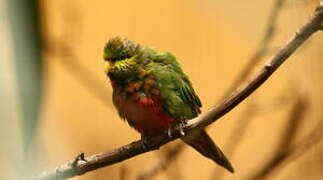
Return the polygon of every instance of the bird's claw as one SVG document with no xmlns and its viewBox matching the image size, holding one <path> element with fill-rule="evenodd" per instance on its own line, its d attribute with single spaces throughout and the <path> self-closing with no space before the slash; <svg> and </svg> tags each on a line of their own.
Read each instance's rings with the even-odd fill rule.
<svg viewBox="0 0 323 180">
<path fill-rule="evenodd" d="M 185 136 L 185 133 L 183 129 L 184 125 L 181 123 L 179 126 L 179 130 L 181 135 L 184 136 Z M 172 138 L 172 129 L 170 128 L 168 128 L 167 131 L 168 138 Z"/>
<path fill-rule="evenodd" d="M 183 136 L 185 136 L 185 133 L 183 129 L 183 126 L 180 126 L 180 134 Z"/>
<path fill-rule="evenodd" d="M 168 128 L 167 130 L 167 134 L 169 138 L 172 138 L 172 135 L 171 128 Z"/>
<path fill-rule="evenodd" d="M 184 119 L 182 119 L 180 125 L 180 134 L 183 136 L 185 136 L 184 128 L 187 123 Z"/>
<path fill-rule="evenodd" d="M 72 166 L 76 166 L 80 160 L 81 161 L 88 162 L 85 158 L 85 154 L 82 152 L 80 152 L 75 158 L 73 162 L 72 161 Z"/>
</svg>

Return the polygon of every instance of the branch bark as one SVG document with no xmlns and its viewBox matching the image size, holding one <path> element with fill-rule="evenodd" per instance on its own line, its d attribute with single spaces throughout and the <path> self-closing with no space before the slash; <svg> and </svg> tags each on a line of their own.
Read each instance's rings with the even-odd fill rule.
<svg viewBox="0 0 323 180">
<path fill-rule="evenodd" d="M 204 128 L 219 119 L 239 104 L 251 94 L 266 81 L 281 64 L 302 44 L 314 33 L 320 30 L 323 19 L 323 5 L 316 9 L 313 15 L 278 52 L 278 53 L 271 58 L 269 62 L 265 64 L 261 70 L 248 82 L 233 93 L 225 100 L 205 113 L 195 118 L 188 121 L 187 124 L 181 127 L 177 126 L 171 129 L 172 137 L 168 137 L 167 133 L 144 140 L 139 140 L 116 149 L 111 152 L 103 153 L 84 158 L 84 161 L 80 161 L 73 165 L 73 160 L 67 163 L 58 167 L 54 170 L 46 172 L 32 179 L 61 179 L 83 174 L 90 171 L 117 163 L 146 152 L 158 149 L 161 146 L 169 142 L 181 137 L 181 129 L 187 134 L 188 134 L 197 129 Z"/>
</svg>

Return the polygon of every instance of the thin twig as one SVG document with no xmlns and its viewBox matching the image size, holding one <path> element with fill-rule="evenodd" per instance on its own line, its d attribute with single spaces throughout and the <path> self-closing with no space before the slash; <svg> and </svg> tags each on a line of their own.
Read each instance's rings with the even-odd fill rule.
<svg viewBox="0 0 323 180">
<path fill-rule="evenodd" d="M 299 98 L 294 104 L 291 111 L 289 120 L 283 134 L 278 146 L 277 145 L 278 148 L 272 157 L 266 164 L 265 166 L 258 171 L 250 178 L 248 178 L 253 180 L 262 179 L 268 175 L 273 168 L 277 165 L 276 163 L 280 160 L 281 156 L 287 154 L 285 153 L 289 151 L 291 144 L 294 140 L 296 136 L 299 131 L 299 126 L 301 125 L 301 121 L 304 119 L 306 110 L 307 112 L 308 104 L 305 98 Z"/>
<path fill-rule="evenodd" d="M 49 37 L 50 33 L 49 28 L 51 27 L 46 23 L 44 23 L 42 28 L 43 34 L 48 35 L 44 39 L 44 52 L 49 55 L 58 59 L 58 62 L 62 63 L 62 67 L 66 69 L 69 74 L 91 95 L 105 106 L 109 108 L 113 108 L 111 101 L 111 92 L 106 88 L 104 88 L 102 84 L 98 82 L 98 78 L 91 71 L 87 66 L 81 63 L 81 59 L 79 57 L 73 50 L 72 45 L 78 45 L 79 47 L 79 42 L 75 42 L 75 40 L 81 41 L 80 33 L 82 29 L 81 26 L 81 15 L 80 11 L 73 2 L 67 1 L 66 5 L 69 7 L 63 8 L 64 27 L 66 27 L 60 36 L 61 36 L 60 40 L 53 40 Z M 45 12 L 48 12 L 47 7 L 45 2 L 40 2 L 41 9 Z M 42 13 L 41 20 L 43 22 L 47 22 L 46 13 Z M 77 33 L 77 37 L 75 36 Z M 103 74 L 103 68 L 102 71 Z"/>
<path fill-rule="evenodd" d="M 128 168 L 126 166 L 122 166 L 120 169 L 120 175 L 119 180 L 127 180 Z"/>
<path fill-rule="evenodd" d="M 61 179 L 83 174 L 90 171 L 117 163 L 146 152 L 158 149 L 161 146 L 178 138 L 182 137 L 181 133 L 183 130 L 186 134 L 190 134 L 192 131 L 199 130 L 213 123 L 230 111 L 250 95 L 267 80 L 284 61 L 302 44 L 314 33 L 318 31 L 323 21 L 323 8 L 318 8 L 313 15 L 278 52 L 278 53 L 271 58 L 269 62 L 265 64 L 261 70 L 247 83 L 238 89 L 222 102 L 208 111 L 193 119 L 187 121 L 187 124 L 181 127 L 176 126 L 171 129 L 172 138 L 168 136 L 167 133 L 152 137 L 148 139 L 136 141 L 116 149 L 111 152 L 98 154 L 85 158 L 86 161 L 81 162 L 75 166 L 71 166 L 71 161 L 58 167 L 54 170 L 45 172 L 34 179 Z"/>
<path fill-rule="evenodd" d="M 111 96 L 107 88 L 104 88 L 100 83 L 99 84 L 97 79 L 90 70 L 89 68 L 88 68 L 84 65 L 80 63 L 80 60 L 69 45 L 64 41 L 58 41 L 60 42 L 52 43 L 47 43 L 46 49 L 45 49 L 48 54 L 53 56 L 56 57 L 61 58 L 59 62 L 63 64 L 63 66 L 73 77 L 78 83 L 84 87 L 87 91 L 88 92 L 100 102 L 104 105 L 109 108 L 113 108 L 112 105 L 111 100 Z"/>
<path fill-rule="evenodd" d="M 150 179 L 160 171 L 165 169 L 169 166 L 167 166 L 170 162 L 172 160 L 176 157 L 179 152 L 183 149 L 184 145 L 184 143 L 179 143 L 181 144 L 176 145 L 172 148 L 170 150 L 172 151 L 167 151 L 166 155 L 165 156 L 162 160 L 163 161 L 159 161 L 158 164 L 153 166 L 153 168 L 149 168 L 149 169 L 144 171 L 140 174 L 137 176 L 137 180 L 146 180 Z"/>
<path fill-rule="evenodd" d="M 272 162 L 271 166 L 270 171 L 261 176 L 263 180 L 264 179 L 271 176 L 278 173 L 276 172 L 283 169 L 292 162 L 294 162 L 299 158 L 307 154 L 307 152 L 317 145 L 317 144 L 321 142 L 323 137 L 323 119 L 322 119 L 319 124 L 309 135 L 304 138 L 301 142 L 294 146 L 289 148 L 278 156 L 276 157 L 275 161 Z"/>
<path fill-rule="evenodd" d="M 185 145 L 183 142 L 178 142 L 177 144 L 172 147 L 169 147 L 169 148 L 164 151 L 166 151 L 159 161 L 156 164 L 149 168 L 144 170 L 138 174 L 137 179 L 145 180 L 146 179 L 150 179 L 157 175 L 157 173 L 161 172 L 161 170 L 166 170 L 173 160 L 175 160 L 177 156 L 181 153 L 186 146 Z"/>
</svg>

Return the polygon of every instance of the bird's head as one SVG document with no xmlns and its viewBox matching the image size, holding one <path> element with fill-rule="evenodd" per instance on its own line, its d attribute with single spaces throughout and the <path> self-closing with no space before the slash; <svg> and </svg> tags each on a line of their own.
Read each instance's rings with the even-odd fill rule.
<svg viewBox="0 0 323 180">
<path fill-rule="evenodd" d="M 130 71 L 132 71 L 136 65 L 135 58 L 136 53 L 140 50 L 140 45 L 134 42 L 127 39 L 118 37 L 113 37 L 115 38 L 110 38 L 106 45 L 105 44 L 104 50 L 105 70 L 108 74 L 112 74 L 120 76 L 128 75 Z"/>
</svg>

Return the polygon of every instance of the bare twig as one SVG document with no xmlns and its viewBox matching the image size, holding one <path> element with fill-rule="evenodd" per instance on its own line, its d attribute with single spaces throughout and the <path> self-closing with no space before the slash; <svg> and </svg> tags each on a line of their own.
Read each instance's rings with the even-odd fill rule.
<svg viewBox="0 0 323 180">
<path fill-rule="evenodd" d="M 176 157 L 179 152 L 183 149 L 184 145 L 185 144 L 181 143 L 177 145 L 176 145 L 168 151 L 167 150 L 166 156 L 161 160 L 163 161 L 159 161 L 158 164 L 153 166 L 153 168 L 149 168 L 148 170 L 142 172 L 137 178 L 137 180 L 146 180 L 150 179 L 160 171 L 167 168 L 169 166 L 167 166 L 170 162 L 172 160 Z"/>
<path fill-rule="evenodd" d="M 288 122 L 284 131 L 281 141 L 278 146 L 277 154 L 282 152 L 286 150 L 286 148 L 290 147 L 297 134 L 302 121 L 304 119 L 306 111 L 308 110 L 308 105 L 309 105 L 306 98 L 302 97 L 300 97 L 293 105 Z"/>
<path fill-rule="evenodd" d="M 272 161 L 270 171 L 269 171 L 261 176 L 263 180 L 264 179 L 275 174 L 277 174 L 277 170 L 278 171 L 282 169 L 292 162 L 294 162 L 299 158 L 308 153 L 305 152 L 307 152 L 317 145 L 317 144 L 321 142 L 323 137 L 323 119 L 322 119 L 317 127 L 307 136 L 299 143 L 293 147 L 291 147 L 286 150 L 278 156 L 276 157 L 275 161 Z"/>
<path fill-rule="evenodd" d="M 177 126 L 173 127 L 171 130 L 172 137 L 170 138 L 167 133 L 152 137 L 148 139 L 136 141 L 116 149 L 111 152 L 98 154 L 85 158 L 86 162 L 81 162 L 75 166 L 71 166 L 72 161 L 58 167 L 54 171 L 45 172 L 34 179 L 61 179 L 83 174 L 90 171 L 117 163 L 146 152 L 158 149 L 161 146 L 178 138 L 182 137 L 181 132 L 183 131 L 187 134 L 205 127 L 216 121 L 230 111 L 244 100 L 266 81 L 285 60 L 302 44 L 314 33 L 319 30 L 320 27 L 323 20 L 323 8 L 318 8 L 313 15 L 295 34 L 287 43 L 287 44 L 280 49 L 277 54 L 272 57 L 269 62 L 265 64 L 261 70 L 247 83 L 238 89 L 222 102 L 208 111 L 193 119 L 187 121 L 187 124 L 181 127 Z"/>
<path fill-rule="evenodd" d="M 101 84 L 97 82 L 97 79 L 89 69 L 84 65 L 80 63 L 80 60 L 69 45 L 64 41 L 58 41 L 60 42 L 52 43 L 47 43 L 46 52 L 50 55 L 57 56 L 55 57 L 61 58 L 59 62 L 63 64 L 63 67 L 67 69 L 67 70 L 75 79 L 81 85 L 94 97 L 104 105 L 109 108 L 112 108 L 111 97 L 110 93 L 108 92 L 107 88 L 104 88 Z"/>
<path fill-rule="evenodd" d="M 157 175 L 157 173 L 161 172 L 162 170 L 166 170 L 173 160 L 177 159 L 176 158 L 182 151 L 186 146 L 185 145 L 183 142 L 179 142 L 179 143 L 172 147 L 169 147 L 166 151 L 164 155 L 156 164 L 149 168 L 144 170 L 138 174 L 137 179 L 140 180 L 150 179 Z"/>
<path fill-rule="evenodd" d="M 119 180 L 127 180 L 128 168 L 126 166 L 122 166 L 120 169 L 120 175 Z"/>
<path fill-rule="evenodd" d="M 82 29 L 81 26 L 81 14 L 75 3 L 66 0 L 65 6 L 69 6 L 64 8 L 63 7 L 63 11 L 64 27 L 66 27 L 61 35 L 60 40 L 51 40 L 50 35 L 49 26 L 45 23 L 42 28 L 44 34 L 46 34 L 44 45 L 44 52 L 53 57 L 59 58 L 58 60 L 72 77 L 90 94 L 108 108 L 112 108 L 111 98 L 111 94 L 107 88 L 104 88 L 102 84 L 98 82 L 98 78 L 94 76 L 94 75 L 87 66 L 81 63 L 81 60 L 77 54 L 73 50 L 72 45 L 79 46 L 79 42 L 75 42 L 75 40 L 81 41 L 80 34 Z M 43 13 L 41 17 L 43 23 L 47 21 L 46 13 Z M 46 2 L 40 2 L 43 11 L 47 12 L 47 8 L 44 4 Z"/>
<path fill-rule="evenodd" d="M 290 117 L 283 135 L 278 146 L 278 148 L 272 157 L 265 166 L 255 173 L 250 179 L 256 180 L 258 179 L 262 179 L 267 176 L 270 172 L 277 164 L 277 162 L 279 162 L 282 155 L 286 155 L 286 152 L 290 152 L 290 148 L 291 144 L 295 138 L 302 120 L 303 119 L 308 106 L 308 103 L 307 103 L 305 98 L 301 98 L 295 102 L 292 108 L 292 110 L 290 114 Z"/>
</svg>

